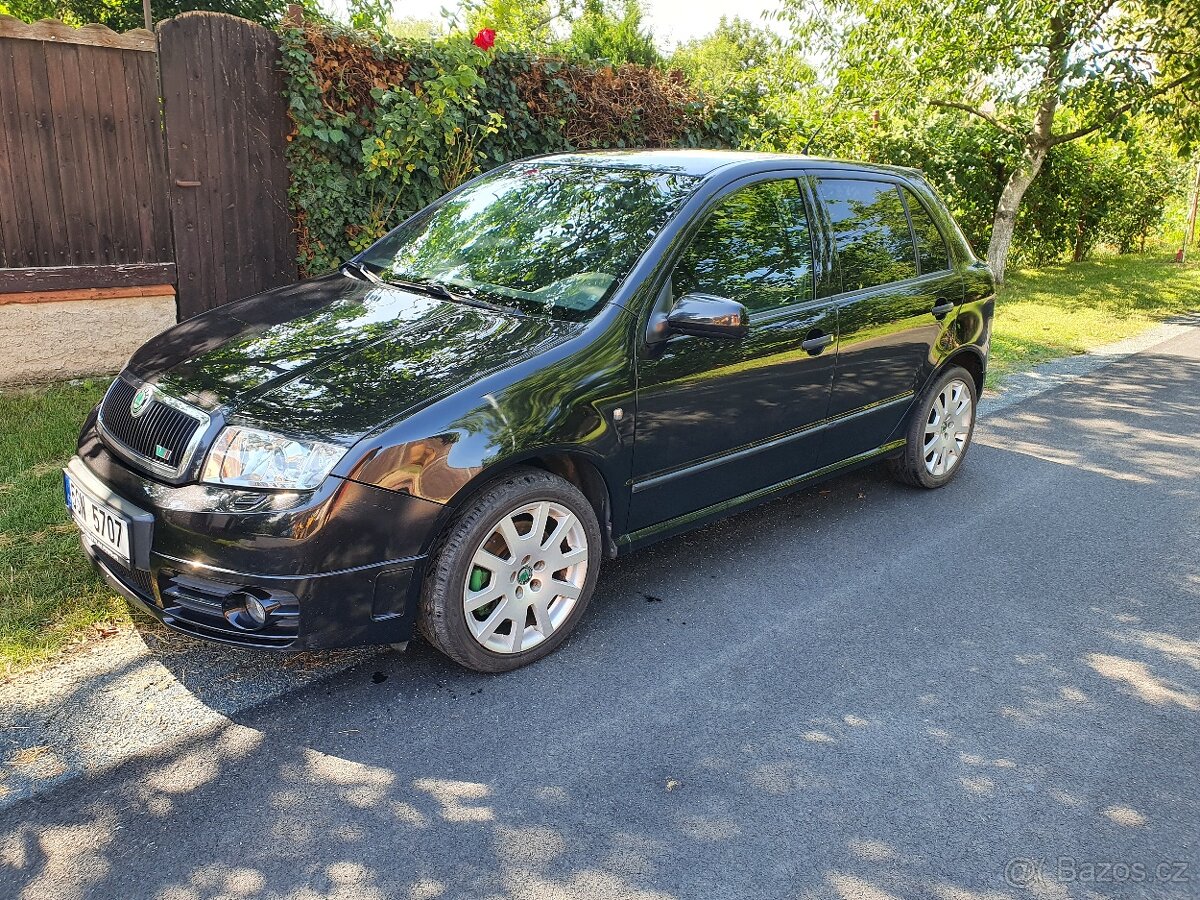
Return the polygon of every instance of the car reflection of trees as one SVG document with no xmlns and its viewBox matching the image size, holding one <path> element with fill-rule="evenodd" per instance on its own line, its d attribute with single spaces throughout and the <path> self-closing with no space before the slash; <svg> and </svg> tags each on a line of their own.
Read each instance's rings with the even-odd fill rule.
<svg viewBox="0 0 1200 900">
<path fill-rule="evenodd" d="M 567 355 L 559 362 L 543 362 L 537 369 L 508 388 L 493 393 L 461 391 L 452 401 L 465 410 L 447 423 L 440 433 L 384 450 L 369 461 L 359 476 L 385 486 L 444 503 L 485 467 L 517 451 L 590 442 L 601 457 L 611 456 L 619 439 L 603 414 L 614 406 L 631 402 L 633 381 L 626 329 L 616 326 L 586 355 Z M 559 322 L 556 328 L 571 328 Z"/>
<path fill-rule="evenodd" d="M 451 424 L 462 446 L 453 451 L 450 462 L 453 467 L 492 462 L 519 448 L 553 445 L 557 441 L 602 446 L 603 432 L 608 429 L 615 448 L 616 437 L 601 412 L 632 399 L 633 378 L 626 329 L 616 326 L 586 354 L 574 354 L 557 363 L 546 365 L 506 390 L 490 395 L 469 412 Z"/>
<path fill-rule="evenodd" d="M 242 336 L 261 334 L 272 326 L 296 317 L 304 317 L 331 303 L 328 285 L 323 279 L 293 285 L 265 297 L 260 295 L 205 312 L 179 323 L 135 354 L 132 361 L 134 370 L 164 369 L 211 352 Z"/>
<path fill-rule="evenodd" d="M 507 287 L 515 298 L 582 273 L 605 273 L 616 279 L 624 275 L 695 181 L 688 177 L 665 173 L 563 165 L 529 166 L 507 172 L 446 202 L 443 206 L 380 243 L 366 258 L 399 278 L 463 280 L 495 287 L 502 297 Z M 598 298 L 583 297 L 574 306 L 569 300 L 564 306 L 587 311 Z"/>
<path fill-rule="evenodd" d="M 679 262 L 674 276 L 677 295 L 693 292 L 709 293 L 741 302 L 751 311 L 776 308 L 811 297 L 812 250 L 800 203 L 799 188 L 794 180 L 768 182 L 741 189 L 727 198 L 712 212 Z"/>
<path fill-rule="evenodd" d="M 832 181 L 825 184 L 824 191 L 829 217 L 836 234 L 843 291 L 852 291 L 903 280 L 917 275 L 914 251 L 905 210 L 895 185 L 879 184 L 873 202 L 866 203 L 852 195 L 850 191 L 861 191 L 871 182 Z"/>
<path fill-rule="evenodd" d="M 832 377 L 833 355 L 815 359 L 799 346 L 800 337 L 815 327 L 832 332 L 836 329 L 836 317 L 826 309 L 776 313 L 769 310 L 789 308 L 812 298 L 812 250 L 798 186 L 793 179 L 756 184 L 728 196 L 710 215 L 672 274 L 676 297 L 694 291 L 718 295 L 742 302 L 751 311 L 748 336 L 738 341 L 681 337 L 672 338 L 659 350 L 641 402 L 655 414 L 641 417 L 638 435 L 650 440 L 703 441 L 706 434 L 714 446 L 678 448 L 679 456 L 729 449 L 727 431 L 713 428 L 718 423 L 740 423 L 739 436 L 748 440 L 785 429 L 780 411 L 795 406 L 802 392 L 827 390 Z M 671 398 L 686 396 L 686 407 L 677 407 Z M 705 428 L 685 431 L 678 427 L 684 422 Z M 677 452 L 664 447 L 664 456 Z M 698 366 L 698 353 L 705 363 Z"/>
<path fill-rule="evenodd" d="M 224 339 L 220 346 L 208 346 L 216 337 L 204 329 L 197 345 L 194 331 L 185 330 L 178 338 L 171 336 L 171 346 L 163 355 L 175 352 L 188 354 L 162 382 L 169 392 L 173 382 L 195 393 L 208 392 L 219 399 L 243 392 L 279 375 L 287 375 L 325 356 L 348 353 L 355 348 L 379 339 L 402 321 L 411 321 L 434 312 L 440 304 L 411 295 L 386 291 L 340 274 L 334 274 L 270 296 L 239 302 L 223 308 L 215 319 L 202 323 Z M 184 330 L 191 320 L 177 327 Z"/>
<path fill-rule="evenodd" d="M 344 440 L 357 437 L 392 419 L 420 401 L 434 398 L 460 386 L 463 375 L 463 356 L 470 356 L 472 369 L 483 374 L 552 344 L 576 326 L 543 317 L 496 316 L 470 307 L 449 303 L 441 305 L 438 312 L 348 354 L 328 360 L 313 378 L 301 377 L 282 385 L 246 405 L 242 413 L 251 418 L 288 424 L 288 433 Z"/>
</svg>

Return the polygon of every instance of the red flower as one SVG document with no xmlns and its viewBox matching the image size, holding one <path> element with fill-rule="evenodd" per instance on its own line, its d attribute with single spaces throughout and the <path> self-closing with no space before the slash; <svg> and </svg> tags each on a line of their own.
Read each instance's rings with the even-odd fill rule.
<svg viewBox="0 0 1200 900">
<path fill-rule="evenodd" d="M 488 50 L 492 48 L 495 42 L 496 32 L 492 29 L 486 28 L 479 31 L 472 42 L 478 47 L 484 50 Z"/>
</svg>

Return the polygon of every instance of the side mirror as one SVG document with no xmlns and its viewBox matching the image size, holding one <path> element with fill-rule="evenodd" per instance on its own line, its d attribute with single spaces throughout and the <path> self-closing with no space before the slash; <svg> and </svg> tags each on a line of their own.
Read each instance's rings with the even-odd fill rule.
<svg viewBox="0 0 1200 900">
<path fill-rule="evenodd" d="M 745 305 L 729 299 L 705 294 L 690 293 L 680 298 L 667 315 L 667 325 L 670 330 L 679 333 L 702 337 L 742 338 L 748 332 L 749 318 Z"/>
</svg>

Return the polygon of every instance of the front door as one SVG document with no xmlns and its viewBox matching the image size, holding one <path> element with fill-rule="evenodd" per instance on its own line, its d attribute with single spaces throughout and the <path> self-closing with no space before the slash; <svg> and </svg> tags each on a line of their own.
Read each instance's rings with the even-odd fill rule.
<svg viewBox="0 0 1200 900">
<path fill-rule="evenodd" d="M 840 282 L 837 366 L 828 415 L 835 420 L 828 437 L 837 457 L 844 459 L 879 448 L 893 435 L 934 364 L 934 347 L 942 338 L 962 297 L 962 278 L 952 270 L 945 242 L 917 199 L 899 180 L 867 177 L 822 178 L 818 185 L 819 204 L 833 234 Z"/>
<path fill-rule="evenodd" d="M 641 347 L 638 363 L 638 397 L 629 532 L 634 532 L 769 486 L 818 467 L 818 436 L 805 428 L 825 418 L 833 375 L 837 324 L 836 302 L 813 299 L 813 249 L 804 199 L 796 178 L 761 181 L 731 190 L 711 208 L 676 263 L 658 301 L 662 312 L 687 293 L 702 293 L 737 300 L 749 310 L 749 334 L 739 339 L 671 335 Z"/>
</svg>

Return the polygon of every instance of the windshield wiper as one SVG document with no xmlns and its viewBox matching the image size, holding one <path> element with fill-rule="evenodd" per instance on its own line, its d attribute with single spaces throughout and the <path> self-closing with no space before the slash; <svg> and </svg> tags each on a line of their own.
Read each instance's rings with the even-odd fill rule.
<svg viewBox="0 0 1200 900">
<path fill-rule="evenodd" d="M 385 283 L 402 288 L 421 291 L 437 298 L 492 311 L 523 315 L 520 310 L 485 300 L 479 297 L 473 289 L 456 286 L 452 287 L 442 282 L 431 280 L 413 280 L 388 278 Z"/>
<path fill-rule="evenodd" d="M 395 287 L 422 292 L 441 299 L 453 301 L 459 299 L 449 288 L 439 282 L 402 279 L 389 277 L 384 279 L 387 284 Z"/>
<path fill-rule="evenodd" d="M 379 276 L 372 272 L 363 264 L 352 261 L 347 261 L 340 266 L 342 271 L 360 279 L 368 281 L 375 284 L 382 285 L 386 284 Z"/>
<path fill-rule="evenodd" d="M 492 311 L 524 315 L 519 309 L 480 299 L 471 289 L 452 288 L 441 282 L 435 281 L 413 280 L 389 277 L 385 278 L 373 272 L 365 264 L 349 261 L 343 264 L 342 269 L 372 283 L 425 293 L 436 298 Z"/>
</svg>

